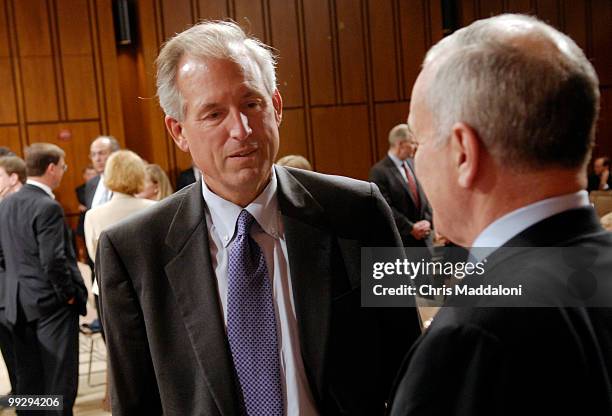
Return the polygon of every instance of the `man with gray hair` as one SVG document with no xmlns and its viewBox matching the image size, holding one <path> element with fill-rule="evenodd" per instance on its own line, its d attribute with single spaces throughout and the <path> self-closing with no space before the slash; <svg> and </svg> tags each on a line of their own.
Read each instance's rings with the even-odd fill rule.
<svg viewBox="0 0 612 416">
<path fill-rule="evenodd" d="M 110 200 L 112 193 L 108 190 L 104 184 L 103 175 L 106 161 L 112 153 L 120 149 L 120 144 L 113 136 L 99 136 L 93 140 L 90 146 L 90 157 L 93 167 L 96 171 L 98 175 L 86 182 L 85 195 L 86 209 L 94 208 Z"/>
<path fill-rule="evenodd" d="M 612 237 L 601 228 L 586 192 L 586 165 L 592 149 L 599 102 L 598 80 L 593 68 L 577 45 L 568 37 L 535 18 L 519 15 L 503 15 L 475 22 L 439 42 L 428 53 L 413 90 L 408 123 L 418 142 L 416 169 L 436 216 L 436 228 L 451 240 L 472 249 L 472 257 L 487 264 L 480 282 L 495 285 L 522 283 L 528 295 L 521 300 L 503 299 L 487 296 L 477 297 L 478 307 L 463 307 L 458 295 L 450 297 L 403 363 L 394 393 L 391 415 L 423 415 L 612 414 L 612 313 L 610 308 L 586 308 L 592 295 L 609 307 Z M 578 285 L 592 281 L 601 285 L 591 294 L 568 293 L 578 280 Z M 565 263 L 576 272 L 550 273 Z M 565 247 L 555 252 L 534 247 Z M 560 260 L 556 254 L 560 251 L 568 256 Z"/>
<path fill-rule="evenodd" d="M 360 308 L 360 248 L 401 245 L 390 210 L 374 184 L 273 165 L 279 146 L 279 127 L 282 117 L 282 98 L 276 87 L 275 64 L 270 48 L 247 36 L 238 25 L 228 22 L 203 22 L 175 36 L 164 45 L 157 60 L 158 94 L 168 130 L 181 151 L 189 151 L 202 176 L 195 186 L 187 187 L 145 211 L 105 231 L 100 237 L 96 265 L 100 283 L 101 314 L 107 339 L 113 415 L 156 414 L 177 415 L 382 415 L 392 379 L 405 352 L 420 331 L 414 308 L 394 309 Z"/>
<path fill-rule="evenodd" d="M 432 215 L 431 209 L 414 172 L 413 159 L 417 145 L 406 124 L 400 124 L 392 128 L 389 134 L 389 150 L 387 156 L 374 165 L 370 171 L 369 180 L 377 185 L 392 210 L 394 219 L 405 247 L 423 247 L 432 245 L 431 227 Z"/>
</svg>

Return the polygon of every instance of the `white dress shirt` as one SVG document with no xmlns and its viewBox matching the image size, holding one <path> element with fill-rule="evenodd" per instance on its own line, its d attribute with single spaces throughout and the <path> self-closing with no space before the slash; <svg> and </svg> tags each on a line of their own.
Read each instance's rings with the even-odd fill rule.
<svg viewBox="0 0 612 416">
<path fill-rule="evenodd" d="M 300 350 L 299 335 L 294 303 L 285 236 L 277 199 L 277 178 L 272 168 L 271 180 L 259 196 L 245 208 L 256 220 L 250 231 L 250 235 L 261 248 L 265 258 L 269 276 L 272 280 L 273 299 L 277 321 L 277 328 L 280 351 L 281 377 L 287 416 L 302 416 L 317 415 L 316 409 L 306 376 Z M 205 215 L 207 224 L 212 265 L 217 279 L 218 294 L 222 305 L 224 320 L 227 326 L 228 255 L 230 245 L 234 242 L 237 218 L 243 208 L 214 194 L 206 185 L 204 177 L 202 189 L 203 196 L 207 206 Z"/>
<path fill-rule="evenodd" d="M 97 207 L 109 201 L 112 196 L 112 192 L 105 186 L 104 181 L 104 174 L 100 174 L 100 179 L 96 188 L 92 202 L 91 208 Z"/>
<path fill-rule="evenodd" d="M 390 152 L 387 153 L 389 157 L 393 162 L 399 171 L 405 182 L 406 184 L 408 180 L 406 176 L 406 172 L 404 169 L 404 164 L 407 164 L 406 160 L 402 160 L 397 157 L 397 156 Z M 406 166 L 406 169 L 412 169 L 408 166 Z"/>
<path fill-rule="evenodd" d="M 55 196 L 51 188 L 45 184 L 42 183 L 32 179 L 27 179 L 26 183 L 37 187 L 41 189 L 47 193 L 52 199 L 55 199 Z"/>
<path fill-rule="evenodd" d="M 500 247 L 517 235 L 531 226 L 545 219 L 564 211 L 588 206 L 590 204 L 587 191 L 582 190 L 575 193 L 558 196 L 545 199 L 520 208 L 504 215 L 487 226 L 474 241 L 472 247 L 486 248 L 478 250 L 474 257 L 481 259 L 489 255 L 496 248 Z M 490 247 L 492 250 L 485 250 Z"/>
</svg>

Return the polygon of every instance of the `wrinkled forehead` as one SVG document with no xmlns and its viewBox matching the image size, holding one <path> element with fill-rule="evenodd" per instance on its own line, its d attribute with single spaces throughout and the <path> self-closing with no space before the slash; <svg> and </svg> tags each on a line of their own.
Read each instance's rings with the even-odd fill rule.
<svg viewBox="0 0 612 416">
<path fill-rule="evenodd" d="M 102 139 L 98 139 L 93 142 L 92 143 L 90 147 L 91 152 L 92 151 L 103 151 L 111 148 L 111 143 L 109 139 L 103 138 Z"/>
</svg>

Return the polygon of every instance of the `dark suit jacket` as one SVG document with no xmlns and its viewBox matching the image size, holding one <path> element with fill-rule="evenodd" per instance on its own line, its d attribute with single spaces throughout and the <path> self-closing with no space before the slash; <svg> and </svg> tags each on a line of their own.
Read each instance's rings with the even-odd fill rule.
<svg viewBox="0 0 612 416">
<path fill-rule="evenodd" d="M 397 381 L 391 416 L 424 415 L 514 415 L 523 414 L 612 415 L 612 309 L 550 306 L 545 308 L 525 307 L 491 308 L 443 307 L 427 331 L 413 347 L 403 364 Z M 566 295 L 567 286 L 554 283 L 558 275 L 547 272 L 558 267 L 545 257 L 534 258 L 534 246 L 569 247 L 573 250 L 589 249 L 598 262 L 588 270 L 606 284 L 597 291 L 608 291 L 606 305 L 611 305 L 612 236 L 602 229 L 593 210 L 588 208 L 567 211 L 544 220 L 526 230 L 507 243 L 506 247 L 525 247 L 511 254 L 496 251 L 489 257 L 485 279 L 492 284 L 521 282 L 547 287 L 546 291 L 534 292 L 546 297 L 552 303 Z M 447 306 L 458 304 L 455 297 L 447 298 Z M 487 305 L 490 298 L 483 297 L 478 304 Z M 581 278 L 589 277 L 582 273 Z"/>
<path fill-rule="evenodd" d="M 385 199 L 392 210 L 394 219 L 405 247 L 412 247 L 431 246 L 432 236 L 422 240 L 417 240 L 410 234 L 414 223 L 424 219 L 432 222 L 432 213 L 431 208 L 421 187 L 417 179 L 417 187 L 420 199 L 420 209 L 417 210 L 412 196 L 409 190 L 408 185 L 389 156 L 387 156 L 377 163 L 371 168 L 369 176 L 370 181 L 376 183 Z M 408 161 L 410 167 L 414 170 L 410 161 Z"/>
<path fill-rule="evenodd" d="M 177 180 L 176 187 L 177 191 L 191 184 L 196 182 L 196 180 L 193 169 L 191 166 L 190 168 L 180 172 L 178 177 Z"/>
<path fill-rule="evenodd" d="M 27 183 L 20 191 L 7 197 L 0 205 L 0 269 L 4 269 L 5 279 L 5 289 L 4 298 L 7 320 L 14 324 L 17 320 L 18 305 L 21 307 L 27 321 L 31 321 L 54 312 L 60 307 L 65 306 L 70 298 L 75 297 L 75 305 L 81 314 L 85 314 L 85 305 L 87 298 L 86 288 L 77 266 L 68 228 L 65 223 L 63 210 L 59 203 L 50 197 L 41 189 Z"/>
<path fill-rule="evenodd" d="M 86 207 L 88 203 L 86 196 L 86 183 L 84 183 L 79 186 L 75 188 L 75 193 L 77 197 L 78 203 Z M 84 237 L 84 222 L 85 212 L 81 212 L 79 215 L 79 218 L 76 230 L 76 234 L 79 236 Z M 91 201 L 89 203 L 91 206 Z"/>
<path fill-rule="evenodd" d="M 87 209 L 91 209 L 96 190 L 102 175 L 98 175 L 86 182 L 85 187 L 85 205 Z"/>
<path fill-rule="evenodd" d="M 107 230 L 100 237 L 96 265 L 101 284 L 101 315 L 106 329 L 109 365 L 114 384 L 111 388 L 113 415 L 240 415 L 240 400 L 210 256 L 204 202 L 199 182 L 160 202 L 150 209 Z M 276 167 L 278 181 L 278 200 L 285 231 L 303 363 L 310 387 L 320 413 L 327 415 L 380 415 L 394 375 L 403 355 L 420 332 L 415 309 L 360 308 L 360 247 L 399 245 L 400 241 L 389 209 L 375 185 L 346 178 L 332 177 L 296 169 Z"/>
</svg>

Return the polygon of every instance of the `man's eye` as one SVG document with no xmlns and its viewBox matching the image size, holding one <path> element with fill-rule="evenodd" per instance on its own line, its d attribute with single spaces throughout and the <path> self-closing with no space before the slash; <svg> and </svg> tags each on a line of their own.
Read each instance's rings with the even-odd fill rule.
<svg viewBox="0 0 612 416">
<path fill-rule="evenodd" d="M 256 101 L 251 101 L 246 104 L 248 109 L 256 109 L 261 107 L 261 102 L 258 100 L 254 100 Z"/>
<path fill-rule="evenodd" d="M 207 120 L 214 120 L 218 119 L 221 115 L 221 113 L 219 112 L 213 112 L 208 114 L 207 114 L 205 118 Z"/>
</svg>

